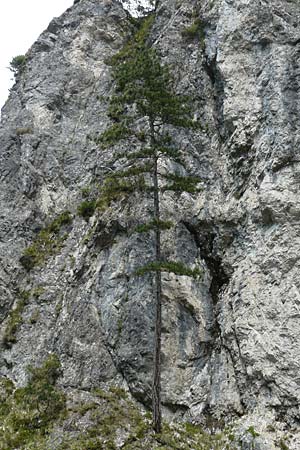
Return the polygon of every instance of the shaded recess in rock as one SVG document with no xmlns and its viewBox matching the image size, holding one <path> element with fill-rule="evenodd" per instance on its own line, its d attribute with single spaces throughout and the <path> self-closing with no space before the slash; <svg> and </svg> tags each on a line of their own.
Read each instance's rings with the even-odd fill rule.
<svg viewBox="0 0 300 450">
<path fill-rule="evenodd" d="M 217 248 L 216 243 L 218 237 L 218 231 L 216 226 L 207 222 L 203 222 L 196 225 L 186 222 L 183 223 L 187 229 L 192 235 L 200 251 L 200 255 L 205 261 L 209 270 L 211 277 L 210 291 L 213 302 L 216 305 L 219 299 L 219 293 L 229 283 L 230 275 L 225 270 L 222 264 L 222 260 L 220 253 L 225 249 Z M 230 239 L 234 239 L 232 235 Z M 231 236 L 233 233 L 231 230 Z"/>
<path fill-rule="evenodd" d="M 211 58 L 206 57 L 203 62 L 203 66 L 211 82 L 212 87 L 213 91 L 213 95 L 215 115 L 215 119 L 218 125 L 217 127 L 217 131 L 222 141 L 225 141 L 233 131 L 229 123 L 225 124 L 224 113 L 224 99 L 225 95 L 224 90 L 224 82 L 219 68 L 217 64 L 217 56 L 216 54 Z"/>
</svg>

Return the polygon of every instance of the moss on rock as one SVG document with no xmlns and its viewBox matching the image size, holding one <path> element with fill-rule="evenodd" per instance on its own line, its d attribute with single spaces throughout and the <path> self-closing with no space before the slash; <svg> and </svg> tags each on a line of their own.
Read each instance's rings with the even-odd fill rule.
<svg viewBox="0 0 300 450">
<path fill-rule="evenodd" d="M 10 380 L 4 378 L 0 379 L 0 398 L 1 402 L 0 409 L 0 450 L 13 450 L 18 449 L 31 450 L 46 449 L 47 436 L 53 424 L 63 417 L 66 411 L 65 400 L 65 396 L 55 385 L 57 379 L 60 374 L 60 364 L 56 355 L 50 355 L 41 367 L 36 368 L 32 367 L 28 367 L 29 375 L 29 381 L 25 387 L 20 388 L 16 388 Z"/>
<path fill-rule="evenodd" d="M 33 267 L 42 265 L 46 260 L 49 257 L 58 253 L 62 247 L 63 243 L 66 238 L 66 234 L 62 235 L 60 233 L 62 227 L 72 223 L 72 217 L 69 211 L 66 211 L 61 214 L 47 226 L 39 232 L 36 238 L 32 244 L 24 250 L 23 254 L 20 259 L 20 264 L 29 272 Z"/>
</svg>

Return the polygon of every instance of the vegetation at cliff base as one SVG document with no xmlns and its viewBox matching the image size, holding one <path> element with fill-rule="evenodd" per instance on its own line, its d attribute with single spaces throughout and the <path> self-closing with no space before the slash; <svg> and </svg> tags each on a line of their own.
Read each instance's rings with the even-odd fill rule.
<svg viewBox="0 0 300 450">
<path fill-rule="evenodd" d="M 129 398 L 129 394 L 119 387 L 112 387 L 108 390 L 95 389 L 88 393 L 90 400 L 82 401 L 69 399 L 67 408 L 66 398 L 62 391 L 56 387 L 56 382 L 61 372 L 59 360 L 55 355 L 50 355 L 40 367 L 29 367 L 29 381 L 25 387 L 17 388 L 8 378 L 0 378 L 0 450 L 59 450 L 139 450 L 143 449 L 160 450 L 240 450 L 241 446 L 235 443 L 235 438 L 230 430 L 214 433 L 206 432 L 200 427 L 190 423 L 172 424 L 162 423 L 161 433 L 154 433 L 152 427 L 151 413 L 142 410 Z"/>
<path fill-rule="evenodd" d="M 187 423 L 170 425 L 166 423 L 162 424 L 161 432 L 157 434 L 153 432 L 150 412 L 142 412 L 130 399 L 128 395 L 124 390 L 117 387 L 113 387 L 106 391 L 99 389 L 93 390 L 94 401 L 73 406 L 69 413 L 76 417 L 76 421 L 91 424 L 83 431 L 78 431 L 75 436 L 65 437 L 62 443 L 57 450 L 134 450 L 149 449 L 154 450 L 238 450 L 231 442 L 232 437 L 229 432 L 210 434 L 204 431 L 198 426 Z"/>
<path fill-rule="evenodd" d="M 60 374 L 60 364 L 56 355 L 50 355 L 46 360 L 41 367 L 28 367 L 29 380 L 26 387 L 16 388 L 10 379 L 2 378 L 0 380 L 0 450 L 30 449 L 47 449 L 46 444 L 47 436 L 53 424 L 65 415 L 66 407 L 64 394 L 55 386 L 56 381 Z"/>
</svg>

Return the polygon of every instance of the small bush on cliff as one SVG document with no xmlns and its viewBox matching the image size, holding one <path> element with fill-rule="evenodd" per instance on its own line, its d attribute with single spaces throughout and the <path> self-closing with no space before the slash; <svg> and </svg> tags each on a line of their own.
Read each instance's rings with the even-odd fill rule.
<svg viewBox="0 0 300 450">
<path fill-rule="evenodd" d="M 16 334 L 19 328 L 23 321 L 22 316 L 23 311 L 28 301 L 28 297 L 26 298 L 20 298 L 15 308 L 11 312 L 9 316 L 7 324 L 3 335 L 2 342 L 6 348 L 10 348 L 16 341 Z"/>
<path fill-rule="evenodd" d="M 14 57 L 13 58 L 10 63 L 9 68 L 14 74 L 15 77 L 23 71 L 25 67 L 26 61 L 26 56 L 24 55 L 18 55 Z"/>
<path fill-rule="evenodd" d="M 58 216 L 55 220 L 39 232 L 36 238 L 32 244 L 24 250 L 23 254 L 20 259 L 20 262 L 25 269 L 29 271 L 35 266 L 43 264 L 49 256 L 57 254 L 61 248 L 66 237 L 66 235 L 60 235 L 61 228 L 71 223 L 73 218 L 68 210 Z"/>
<path fill-rule="evenodd" d="M 200 42 L 201 46 L 204 46 L 204 38 L 205 40 L 204 27 L 202 21 L 198 18 L 189 26 L 182 30 L 181 34 L 184 39 L 188 41 L 192 41 L 196 39 Z"/>
<path fill-rule="evenodd" d="M 78 206 L 77 210 L 79 215 L 85 219 L 87 220 L 88 219 L 93 216 L 96 208 L 96 201 L 94 200 L 85 200 Z"/>
</svg>

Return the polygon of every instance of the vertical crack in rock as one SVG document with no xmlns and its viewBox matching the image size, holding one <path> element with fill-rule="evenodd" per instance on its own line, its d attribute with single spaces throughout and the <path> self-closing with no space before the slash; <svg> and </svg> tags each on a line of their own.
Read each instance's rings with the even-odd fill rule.
<svg viewBox="0 0 300 450">
<path fill-rule="evenodd" d="M 220 291 L 229 283 L 229 277 L 222 266 L 222 260 L 215 248 L 215 243 L 218 233 L 215 226 L 208 224 L 200 224 L 197 226 L 191 224 L 185 221 L 184 224 L 187 229 L 192 235 L 198 248 L 199 248 L 201 256 L 205 261 L 209 270 L 211 276 L 210 293 L 214 305 L 217 305 L 219 298 Z"/>
<path fill-rule="evenodd" d="M 229 156 L 229 173 L 234 181 L 233 184 L 233 192 L 236 198 L 240 199 L 248 187 L 249 182 L 250 178 L 252 172 L 255 159 L 255 153 L 253 150 L 252 142 L 248 141 L 242 144 L 235 143 L 230 147 Z"/>
<path fill-rule="evenodd" d="M 220 71 L 217 64 L 217 56 L 216 54 L 211 58 L 205 57 L 203 61 L 203 66 L 210 80 L 212 86 L 216 124 L 217 124 L 216 130 L 221 140 L 224 141 L 228 138 L 228 136 L 234 131 L 230 129 L 229 124 L 225 124 L 224 119 L 224 95 L 225 97 L 224 88 L 224 82 Z"/>
<path fill-rule="evenodd" d="M 210 283 L 209 292 L 211 296 L 214 313 L 214 320 L 212 333 L 214 337 L 214 342 L 211 349 L 211 352 L 217 340 L 221 341 L 221 330 L 217 318 L 218 302 L 219 304 L 220 295 L 229 282 L 229 277 L 222 266 L 222 258 L 218 255 L 214 246 L 217 236 L 217 232 L 216 227 L 212 224 L 204 223 L 196 225 L 186 222 L 183 223 L 194 239 L 196 244 L 200 251 L 201 258 L 203 258 L 209 271 L 210 277 Z"/>
<path fill-rule="evenodd" d="M 243 387 L 240 378 L 240 370 L 241 366 L 244 375 L 247 379 L 247 375 L 242 356 L 240 346 L 235 329 L 233 329 L 233 336 L 236 346 L 236 351 L 228 345 L 224 339 L 221 327 L 218 318 L 220 311 L 222 296 L 226 289 L 230 281 L 230 277 L 229 270 L 225 271 L 220 254 L 226 249 L 221 247 L 220 242 L 220 228 L 212 223 L 203 223 L 195 225 L 184 221 L 185 228 L 191 233 L 200 252 L 201 257 L 204 259 L 210 274 L 210 285 L 209 289 L 214 313 L 214 321 L 212 325 L 212 334 L 213 340 L 209 347 L 210 358 L 213 358 L 214 352 L 220 353 L 222 348 L 226 351 L 230 359 L 235 375 L 235 381 L 239 394 L 242 409 L 244 410 L 245 406 L 243 402 Z M 227 246 L 233 238 L 234 232 L 230 224 L 229 241 L 227 237 Z M 236 410 L 235 413 L 241 415 L 243 410 Z M 210 409 L 209 405 L 206 406 L 207 410 Z"/>
</svg>

